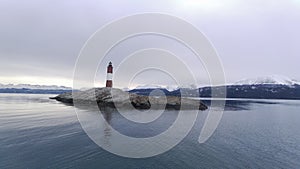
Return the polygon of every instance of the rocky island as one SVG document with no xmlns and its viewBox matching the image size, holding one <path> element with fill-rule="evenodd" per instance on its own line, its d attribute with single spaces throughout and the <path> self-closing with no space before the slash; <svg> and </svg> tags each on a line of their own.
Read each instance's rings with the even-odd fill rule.
<svg viewBox="0 0 300 169">
<path fill-rule="evenodd" d="M 164 96 L 166 95 L 158 96 L 148 96 L 135 94 L 120 90 L 120 89 L 104 87 L 105 88 L 93 88 L 85 91 L 69 92 L 61 94 L 55 97 L 50 98 L 64 103 L 88 104 L 92 102 L 97 102 L 99 107 L 113 107 L 113 108 L 117 107 L 126 108 L 126 107 L 131 108 L 133 107 L 137 109 L 148 109 L 152 108 L 163 109 L 177 109 L 175 110 L 184 109 L 194 109 L 205 110 L 208 108 L 205 104 L 198 100 L 180 97 L 181 96 Z"/>
</svg>

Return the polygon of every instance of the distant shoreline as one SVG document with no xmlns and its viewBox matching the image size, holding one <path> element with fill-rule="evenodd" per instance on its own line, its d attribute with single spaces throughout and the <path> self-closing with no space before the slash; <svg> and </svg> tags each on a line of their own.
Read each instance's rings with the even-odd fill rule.
<svg viewBox="0 0 300 169">
<path fill-rule="evenodd" d="M 11 93 L 28 94 L 61 94 L 67 92 L 72 92 L 72 90 L 65 90 L 49 89 L 30 89 L 24 88 L 20 89 L 12 88 L 6 88 L 4 89 L 0 89 L 0 93 Z"/>
</svg>

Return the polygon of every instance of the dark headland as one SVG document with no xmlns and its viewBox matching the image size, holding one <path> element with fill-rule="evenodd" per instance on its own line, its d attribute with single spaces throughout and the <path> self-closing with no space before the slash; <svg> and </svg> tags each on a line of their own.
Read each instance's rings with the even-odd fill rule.
<svg viewBox="0 0 300 169">
<path fill-rule="evenodd" d="M 88 104 L 92 102 L 97 102 L 99 107 L 118 107 L 124 108 L 129 107 L 133 107 L 137 109 L 148 109 L 153 108 L 162 109 L 160 108 L 167 109 L 186 109 L 184 110 L 193 109 L 206 110 L 208 107 L 202 102 L 198 100 L 186 98 L 182 98 L 179 96 L 148 96 L 131 93 L 114 88 L 94 88 L 89 90 L 81 91 L 77 91 L 72 94 L 72 92 L 67 92 L 51 98 L 64 103 L 75 104 L 73 103 L 80 104 Z"/>
</svg>

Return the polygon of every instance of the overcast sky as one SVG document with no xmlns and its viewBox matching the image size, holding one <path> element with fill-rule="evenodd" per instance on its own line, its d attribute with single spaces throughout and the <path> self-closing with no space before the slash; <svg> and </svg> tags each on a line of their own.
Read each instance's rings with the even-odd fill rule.
<svg viewBox="0 0 300 169">
<path fill-rule="evenodd" d="M 243 78 L 272 75 L 281 75 L 300 80 L 299 66 L 300 60 L 300 0 L 168 0 L 162 1 L 148 0 L 108 0 L 104 1 L 95 0 L 0 0 L 0 83 L 13 83 L 50 84 L 72 86 L 72 79 L 75 62 L 80 50 L 91 35 L 105 24 L 121 17 L 138 13 L 151 12 L 165 13 L 182 18 L 194 25 L 207 36 L 216 49 L 223 64 L 227 82 L 231 83 Z M 100 85 L 104 84 L 105 80 L 105 65 L 100 65 L 97 76 Z M 141 76 L 135 82 L 141 84 L 145 76 L 144 83 L 150 83 L 153 79 L 149 73 Z M 138 44 L 146 39 L 152 42 L 158 37 L 146 37 L 138 39 L 126 43 L 131 45 Z M 109 60 L 113 61 L 116 66 L 121 60 L 117 54 L 123 51 L 112 52 Z M 205 78 L 200 67 L 196 75 L 200 81 Z M 159 46 L 168 48 L 164 43 L 170 42 L 162 39 Z M 181 59 L 188 60 L 189 55 L 183 55 Z M 197 68 L 197 65 L 190 63 L 190 68 Z M 159 81 L 168 85 L 171 83 L 164 81 Z M 167 79 L 162 74 L 160 79 Z"/>
</svg>

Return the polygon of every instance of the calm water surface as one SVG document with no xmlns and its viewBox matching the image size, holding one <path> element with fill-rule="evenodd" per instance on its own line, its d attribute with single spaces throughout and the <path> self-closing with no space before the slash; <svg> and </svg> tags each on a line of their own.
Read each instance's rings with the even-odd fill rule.
<svg viewBox="0 0 300 169">
<path fill-rule="evenodd" d="M 146 168 L 261 168 L 300 168 L 300 101 L 280 101 L 276 100 L 263 102 L 243 101 L 242 109 L 226 109 L 220 124 L 211 138 L 204 145 L 197 142 L 207 111 L 199 113 L 196 123 L 189 135 L 178 145 L 166 153 L 148 159 L 132 159 L 116 156 L 100 148 L 85 134 L 78 121 L 73 107 L 48 99 L 49 95 L 11 94 L 0 94 L 0 168 L 27 168 L 31 169 L 50 168 Z M 148 137 L 158 134 L 168 128 L 176 118 L 178 112 L 168 111 L 154 123 L 128 125 L 128 121 L 124 120 L 118 113 L 114 112 L 109 117 L 110 123 L 123 134 L 135 137 Z"/>
</svg>

